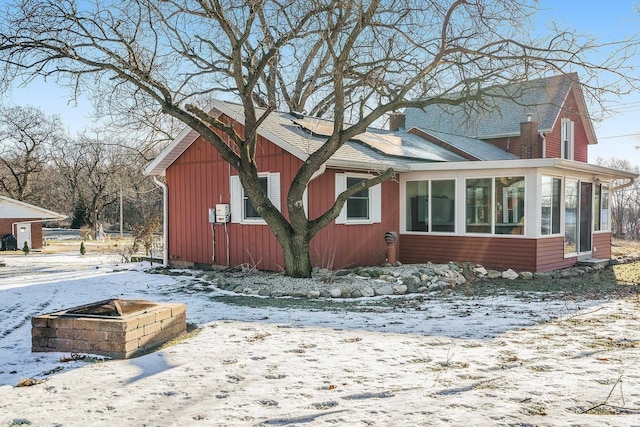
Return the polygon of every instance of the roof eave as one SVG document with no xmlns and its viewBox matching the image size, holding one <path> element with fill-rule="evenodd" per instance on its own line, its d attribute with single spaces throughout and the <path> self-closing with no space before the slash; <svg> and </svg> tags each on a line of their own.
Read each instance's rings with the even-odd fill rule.
<svg viewBox="0 0 640 427">
<path fill-rule="evenodd" d="M 391 168 L 396 172 L 409 172 L 410 168 L 409 165 L 398 165 L 382 162 L 357 162 L 349 160 L 331 159 L 326 163 L 328 167 L 338 169 L 355 170 L 378 171 L 382 171 Z"/>
<path fill-rule="evenodd" d="M 600 178 L 613 179 L 634 179 L 638 177 L 636 173 L 608 168 L 601 166 L 580 162 L 555 158 L 550 158 L 546 159 L 525 159 L 501 160 L 474 162 L 455 162 L 422 164 L 409 165 L 411 172 L 424 171 L 448 171 L 471 170 L 497 169 L 554 168 L 582 173 L 589 173 Z"/>
<path fill-rule="evenodd" d="M 163 152 L 146 167 L 144 171 L 145 175 L 156 176 L 161 176 L 165 174 L 166 170 L 197 138 L 200 134 L 188 126 L 162 151 Z M 258 134 L 301 160 L 305 161 L 309 155 L 287 143 L 279 137 L 263 129 L 259 129 Z M 245 122 L 244 115 L 229 108 L 224 102 L 213 99 L 206 108 L 208 112 L 215 110 L 222 114 L 226 115 L 235 121 L 244 126 Z"/>
</svg>

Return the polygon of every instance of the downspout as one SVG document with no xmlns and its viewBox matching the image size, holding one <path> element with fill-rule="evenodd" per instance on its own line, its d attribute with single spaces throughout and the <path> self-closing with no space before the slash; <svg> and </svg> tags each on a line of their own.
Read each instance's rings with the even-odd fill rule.
<svg viewBox="0 0 640 427">
<path fill-rule="evenodd" d="M 546 158 L 546 134 L 543 132 L 539 132 L 539 135 L 542 139 L 542 149 L 541 158 Z"/>
<path fill-rule="evenodd" d="M 309 180 L 309 182 L 310 182 L 322 175 L 326 170 L 326 163 L 323 163 L 319 169 L 315 172 L 312 175 Z"/>
<path fill-rule="evenodd" d="M 156 176 L 153 176 L 153 180 L 155 184 L 163 190 L 163 267 L 167 268 L 168 264 L 168 190 L 166 184 L 158 180 Z"/>
<path fill-rule="evenodd" d="M 626 182 L 610 189 L 611 194 L 612 193 L 621 190 L 630 186 L 635 182 L 635 179 L 633 178 L 629 178 L 629 181 Z"/>
<path fill-rule="evenodd" d="M 306 211 L 305 213 L 308 218 L 309 212 L 308 214 L 309 206 L 309 193 L 308 189 L 311 182 L 326 172 L 326 163 L 323 163 L 318 170 L 313 173 L 308 182 L 305 190 L 307 203 L 306 201 Z M 303 201 L 303 205 L 304 207 L 304 203 Z"/>
</svg>

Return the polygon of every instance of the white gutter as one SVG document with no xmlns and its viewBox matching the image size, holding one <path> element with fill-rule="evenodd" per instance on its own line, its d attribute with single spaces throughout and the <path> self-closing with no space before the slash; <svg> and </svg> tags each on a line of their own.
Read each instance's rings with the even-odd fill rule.
<svg viewBox="0 0 640 427">
<path fill-rule="evenodd" d="M 168 189 L 166 185 L 162 182 L 158 180 L 156 176 L 153 176 L 153 180 L 155 184 L 163 190 L 163 267 L 168 267 Z"/>
<path fill-rule="evenodd" d="M 610 190 L 612 193 L 618 191 L 619 191 L 632 185 L 635 181 L 635 179 L 633 178 L 627 178 L 630 180 L 622 184 L 612 188 Z"/>
</svg>

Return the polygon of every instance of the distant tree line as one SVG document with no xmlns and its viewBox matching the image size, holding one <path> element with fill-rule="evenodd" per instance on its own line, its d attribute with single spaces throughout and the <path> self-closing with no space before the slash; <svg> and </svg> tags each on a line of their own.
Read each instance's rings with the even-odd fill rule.
<svg viewBox="0 0 640 427">
<path fill-rule="evenodd" d="M 611 193 L 610 200 L 611 224 L 611 230 L 614 237 L 629 240 L 640 240 L 640 181 L 636 179 L 632 185 Z M 614 158 L 608 159 L 598 158 L 597 163 L 602 166 L 633 172 L 640 174 L 640 167 L 633 165 L 627 160 Z M 615 180 L 612 184 L 612 189 L 624 183 Z"/>
<path fill-rule="evenodd" d="M 115 132 L 104 129 L 87 130 L 75 136 L 69 135 L 59 117 L 45 114 L 40 108 L 29 106 L 0 106 L 0 194 L 67 215 L 70 228 L 90 227 L 97 232 L 101 224 L 105 230 L 119 229 L 121 196 L 123 211 L 123 230 L 129 231 L 162 214 L 162 192 L 143 172 L 145 165 L 158 153 L 148 133 L 139 139 L 135 132 Z M 122 126 L 112 128 L 122 130 Z"/>
</svg>

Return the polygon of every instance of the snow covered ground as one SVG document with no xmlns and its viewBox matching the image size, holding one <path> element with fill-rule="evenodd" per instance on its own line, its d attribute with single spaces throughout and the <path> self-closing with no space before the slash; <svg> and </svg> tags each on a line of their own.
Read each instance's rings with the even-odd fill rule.
<svg viewBox="0 0 640 427">
<path fill-rule="evenodd" d="M 99 425 L 168 426 L 201 425 L 352 425 L 356 426 L 463 425 L 640 425 L 640 298 L 585 303 L 510 296 L 483 298 L 448 297 L 414 301 L 402 296 L 388 303 L 378 297 L 359 304 L 331 301 L 329 309 L 251 308 L 215 298 L 226 294 L 193 277 L 146 274 L 142 265 L 118 265 L 117 258 L 106 255 L 0 255 L 6 266 L 0 268 L 0 425 L 71 426 Z M 198 334 L 175 345 L 135 359 L 94 363 L 60 361 L 67 353 L 31 353 L 30 318 L 35 315 L 113 297 L 187 303 L 187 322 L 203 326 Z M 19 379 L 46 380 L 31 387 L 15 387 Z"/>
</svg>

